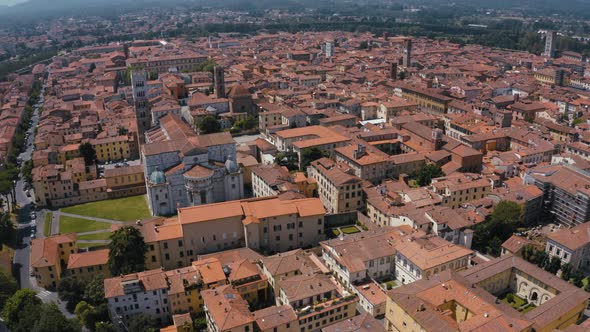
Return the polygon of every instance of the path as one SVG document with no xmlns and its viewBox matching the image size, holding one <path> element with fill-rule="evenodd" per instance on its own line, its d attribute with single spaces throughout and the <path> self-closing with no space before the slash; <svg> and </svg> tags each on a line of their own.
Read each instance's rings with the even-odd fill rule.
<svg viewBox="0 0 590 332">
<path fill-rule="evenodd" d="M 107 223 L 116 224 L 124 224 L 125 222 L 114 220 L 106 219 L 95 217 L 86 216 L 75 214 L 67 213 L 60 211 L 59 210 L 59 214 L 70 217 L 81 219 L 93 220 L 94 221 Z"/>
<path fill-rule="evenodd" d="M 59 233 L 59 225 L 60 211 L 58 210 L 54 211 L 53 211 L 52 215 L 51 226 L 50 234 L 53 235 L 58 235 Z"/>
<path fill-rule="evenodd" d="M 102 230 L 97 230 L 93 231 L 83 232 L 77 233 L 78 236 L 85 235 L 89 235 L 102 233 L 111 232 L 111 229 L 100 229 Z"/>
</svg>

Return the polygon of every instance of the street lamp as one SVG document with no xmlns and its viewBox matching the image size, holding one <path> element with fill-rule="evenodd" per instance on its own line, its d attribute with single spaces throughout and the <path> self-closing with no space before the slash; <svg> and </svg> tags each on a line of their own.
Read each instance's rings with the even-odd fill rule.
<svg viewBox="0 0 590 332">
<path fill-rule="evenodd" d="M 13 208 L 16 208 L 16 187 L 17 181 L 15 180 L 12 181 L 13 185 L 12 189 L 13 191 L 12 197 L 13 199 Z"/>
</svg>

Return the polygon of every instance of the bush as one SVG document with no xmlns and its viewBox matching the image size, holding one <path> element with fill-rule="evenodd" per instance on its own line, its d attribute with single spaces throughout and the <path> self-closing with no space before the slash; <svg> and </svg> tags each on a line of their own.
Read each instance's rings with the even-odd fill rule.
<svg viewBox="0 0 590 332">
<path fill-rule="evenodd" d="M 514 294 L 510 293 L 508 294 L 507 294 L 506 298 L 509 303 L 514 303 Z"/>
</svg>

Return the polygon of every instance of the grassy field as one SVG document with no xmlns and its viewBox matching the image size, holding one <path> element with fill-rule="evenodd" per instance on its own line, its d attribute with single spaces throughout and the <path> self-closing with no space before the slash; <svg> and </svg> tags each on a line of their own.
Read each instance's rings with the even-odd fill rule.
<svg viewBox="0 0 590 332">
<path fill-rule="evenodd" d="M 61 209 L 61 211 L 68 213 L 113 220 L 122 221 L 133 221 L 146 218 L 150 216 L 149 210 L 143 195 L 135 196 L 101 201 L 82 204 Z"/>
<path fill-rule="evenodd" d="M 50 235 L 51 231 L 52 213 L 53 212 L 48 212 L 45 214 L 44 229 L 44 233 L 45 237 L 51 236 Z"/>
<path fill-rule="evenodd" d="M 80 240 L 109 240 L 110 236 L 113 233 L 109 232 L 105 232 L 101 233 L 92 234 L 82 235 L 78 235 L 77 239 Z"/>
<path fill-rule="evenodd" d="M 100 243 L 78 243 L 78 248 L 82 249 L 85 248 L 95 247 L 102 246 L 106 246 L 106 244 Z"/>
<path fill-rule="evenodd" d="M 98 230 L 107 229 L 111 227 L 110 223 L 99 222 L 90 220 L 71 217 L 65 216 L 60 216 L 59 226 L 59 230 L 61 234 L 74 233 L 78 233 Z"/>
<path fill-rule="evenodd" d="M 341 228 L 341 231 L 346 234 L 352 234 L 360 232 L 360 231 L 357 227 L 353 226 L 349 226 L 351 227 L 345 227 Z"/>
</svg>

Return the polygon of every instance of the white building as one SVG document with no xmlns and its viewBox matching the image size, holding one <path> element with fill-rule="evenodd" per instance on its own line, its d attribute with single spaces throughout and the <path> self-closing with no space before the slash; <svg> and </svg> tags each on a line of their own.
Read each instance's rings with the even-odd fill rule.
<svg viewBox="0 0 590 332">
<path fill-rule="evenodd" d="M 128 330 L 128 322 L 135 314 L 143 314 L 155 318 L 159 325 L 170 323 L 169 303 L 167 297 L 168 284 L 162 269 L 156 269 L 107 279 L 104 282 L 105 292 L 110 316 L 114 326 L 122 330 Z"/>
<path fill-rule="evenodd" d="M 152 215 L 170 215 L 175 214 L 178 208 L 239 199 L 243 198 L 244 194 L 243 183 L 243 173 L 235 161 L 236 155 L 236 148 L 234 140 L 229 133 L 221 133 L 197 136 L 176 114 L 168 114 L 160 119 L 160 125 L 146 133 L 146 143 L 142 148 L 142 153 L 149 205 Z"/>
</svg>

